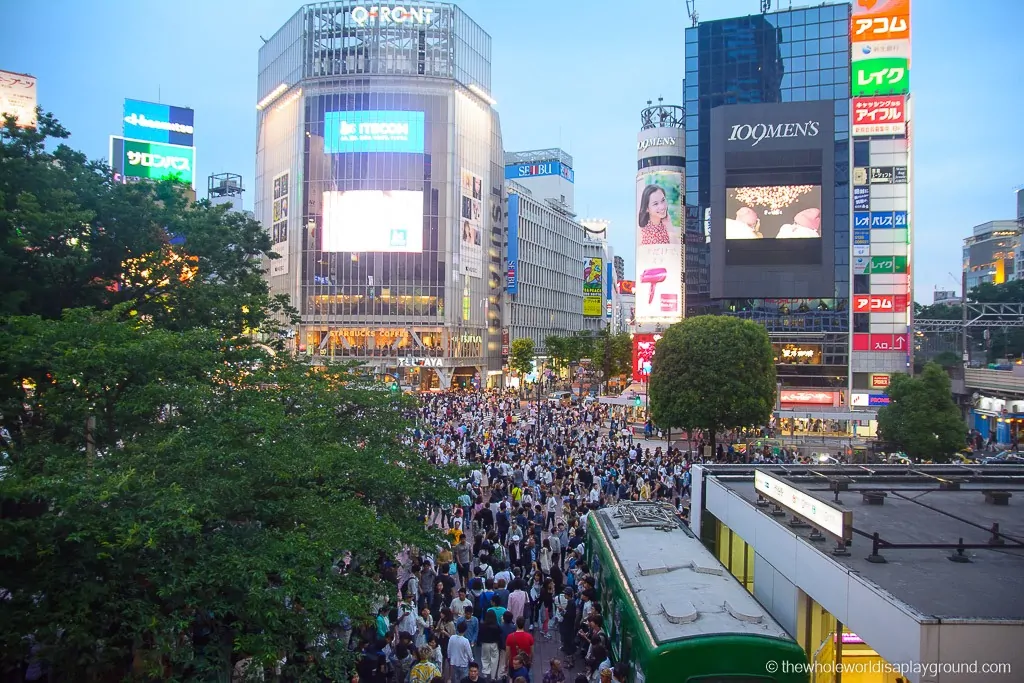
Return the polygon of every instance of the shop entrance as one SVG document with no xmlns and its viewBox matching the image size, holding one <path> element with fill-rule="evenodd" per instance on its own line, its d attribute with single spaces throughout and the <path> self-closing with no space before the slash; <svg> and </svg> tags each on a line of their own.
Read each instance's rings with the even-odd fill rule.
<svg viewBox="0 0 1024 683">
<path fill-rule="evenodd" d="M 813 666 L 812 683 L 864 683 L 907 683 L 905 679 L 870 646 L 848 629 L 831 614 L 809 596 L 800 591 L 799 596 L 798 629 L 797 638 L 806 651 Z M 836 675 L 836 671 L 842 671 L 841 677 Z"/>
</svg>

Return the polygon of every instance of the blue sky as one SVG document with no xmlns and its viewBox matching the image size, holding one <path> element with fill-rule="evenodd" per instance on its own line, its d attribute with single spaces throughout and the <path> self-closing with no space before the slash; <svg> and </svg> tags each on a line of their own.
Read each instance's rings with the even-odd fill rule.
<svg viewBox="0 0 1024 683">
<path fill-rule="evenodd" d="M 41 105 L 56 114 L 73 135 L 70 143 L 94 158 L 106 157 L 109 135 L 120 133 L 123 98 L 155 100 L 196 109 L 197 177 L 216 172 L 237 172 L 250 184 L 254 176 L 256 67 L 261 35 L 269 37 L 301 4 L 279 0 L 247 0 L 243 4 L 203 0 L 51 0 L 5 4 L 5 38 L 0 43 L 0 68 L 36 75 Z M 682 104 L 685 27 L 690 25 L 683 0 L 649 0 L 639 14 L 629 3 L 607 1 L 467 0 L 457 3 L 492 35 L 493 94 L 501 114 L 505 149 L 520 150 L 561 146 L 575 157 L 576 207 L 580 216 L 611 219 L 611 242 L 632 268 L 636 162 L 634 141 L 645 101 L 662 96 L 668 104 Z M 917 0 L 912 17 L 915 187 L 915 299 L 930 304 L 932 289 L 958 286 L 961 240 L 977 222 L 1014 217 L 1013 187 L 1024 183 L 1024 90 L 1018 87 L 1021 71 L 1019 31 L 1024 22 L 1024 3 L 1017 0 Z M 760 0 L 696 0 L 702 20 L 757 13 Z M 772 5 L 789 8 L 789 0 L 776 0 Z"/>
</svg>

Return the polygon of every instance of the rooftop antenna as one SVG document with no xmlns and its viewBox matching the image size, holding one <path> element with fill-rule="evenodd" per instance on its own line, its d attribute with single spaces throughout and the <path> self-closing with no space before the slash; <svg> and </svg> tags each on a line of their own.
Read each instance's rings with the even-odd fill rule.
<svg viewBox="0 0 1024 683">
<path fill-rule="evenodd" d="M 694 27 L 698 26 L 699 20 L 699 16 L 696 10 L 695 6 L 696 0 L 686 0 L 687 11 L 692 23 L 691 25 Z"/>
</svg>

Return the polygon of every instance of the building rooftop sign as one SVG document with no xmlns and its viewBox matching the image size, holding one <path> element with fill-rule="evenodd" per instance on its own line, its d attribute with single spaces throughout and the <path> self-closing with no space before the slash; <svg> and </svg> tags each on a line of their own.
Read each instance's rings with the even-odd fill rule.
<svg viewBox="0 0 1024 683">
<path fill-rule="evenodd" d="M 825 502 L 787 483 L 760 470 L 755 470 L 755 487 L 758 494 L 782 507 L 808 523 L 838 540 L 847 541 L 852 540 L 852 512 Z"/>
</svg>

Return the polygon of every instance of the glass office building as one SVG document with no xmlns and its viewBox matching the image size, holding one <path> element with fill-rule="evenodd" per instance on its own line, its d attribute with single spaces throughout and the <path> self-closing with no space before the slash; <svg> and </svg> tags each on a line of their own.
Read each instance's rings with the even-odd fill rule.
<svg viewBox="0 0 1024 683">
<path fill-rule="evenodd" d="M 684 88 L 686 116 L 686 203 L 701 219 L 714 251 L 716 222 L 710 214 L 718 181 L 712 179 L 714 145 L 723 145 L 726 165 L 730 163 L 730 146 L 713 135 L 712 111 L 726 106 L 806 103 L 808 112 L 832 111 L 832 121 L 821 128 L 833 137 L 834 148 L 817 157 L 825 166 L 816 177 L 822 179 L 820 204 L 822 236 L 828 225 L 829 239 L 822 241 L 825 252 L 815 263 L 821 272 L 805 289 L 809 295 L 794 295 L 800 288 L 759 287 L 755 298 L 716 298 L 710 310 L 751 319 L 767 327 L 776 352 L 779 381 L 785 387 L 828 397 L 831 410 L 848 405 L 850 329 L 850 74 L 850 4 L 837 4 L 703 22 L 686 30 L 686 76 Z M 771 164 L 768 152 L 750 152 L 765 155 L 758 165 Z M 798 137 L 802 128 L 784 129 Z M 792 119 L 798 124 L 808 119 Z"/>
<path fill-rule="evenodd" d="M 280 258 L 267 263 L 272 292 L 288 295 L 302 317 L 294 336 L 295 350 L 318 362 L 353 359 L 411 389 L 493 384 L 500 379 L 503 268 L 504 178 L 499 120 L 490 97 L 491 37 L 455 5 L 427 1 L 408 8 L 364 5 L 356 2 L 327 2 L 304 6 L 259 50 L 256 215 L 271 235 Z"/>
</svg>

